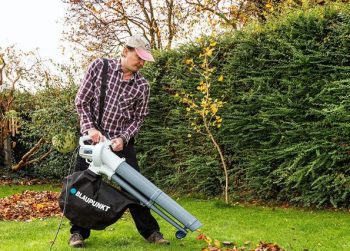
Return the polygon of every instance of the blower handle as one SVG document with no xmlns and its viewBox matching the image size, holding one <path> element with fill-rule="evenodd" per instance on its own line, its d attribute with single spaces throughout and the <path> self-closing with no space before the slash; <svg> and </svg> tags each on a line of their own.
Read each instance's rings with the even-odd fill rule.
<svg viewBox="0 0 350 251">
<path fill-rule="evenodd" d="M 83 142 L 91 140 L 91 137 L 88 135 L 84 135 L 80 137 L 79 140 L 79 144 L 80 146 L 84 146 L 87 145 Z M 111 145 L 111 141 L 107 139 L 107 138 L 103 136 L 104 138 L 104 140 L 99 142 L 100 143 L 102 142 L 108 145 Z"/>
<path fill-rule="evenodd" d="M 83 135 L 85 136 L 81 136 L 79 139 L 79 144 L 80 146 L 84 146 L 85 145 L 84 142 L 92 139 L 91 138 L 89 135 Z"/>
</svg>

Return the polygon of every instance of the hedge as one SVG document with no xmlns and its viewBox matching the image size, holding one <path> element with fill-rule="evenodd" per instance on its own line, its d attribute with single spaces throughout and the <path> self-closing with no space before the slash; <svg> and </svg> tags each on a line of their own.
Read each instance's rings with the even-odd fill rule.
<svg viewBox="0 0 350 251">
<path fill-rule="evenodd" d="M 333 5 L 329 7 L 320 7 L 307 10 L 295 10 L 263 24 L 254 24 L 241 31 L 221 37 L 218 42 L 216 59 L 212 63 L 216 68 L 214 79 L 219 75 L 223 75 L 225 79 L 224 83 L 214 82 L 213 96 L 224 97 L 226 104 L 222 111 L 223 127 L 216 135 L 225 151 L 226 158 L 230 165 L 231 177 L 231 197 L 246 200 L 257 199 L 288 202 L 306 206 L 321 206 L 348 207 L 350 194 L 349 163 L 349 135 L 350 33 L 350 17 L 349 8 L 345 5 Z M 153 99 L 150 107 L 154 109 L 139 139 L 142 147 L 144 165 L 150 177 L 154 177 L 161 184 L 173 185 L 178 190 L 201 192 L 219 195 L 222 185 L 222 178 L 217 155 L 207 139 L 199 136 L 187 138 L 189 127 L 182 109 L 174 102 L 173 93 L 180 89 L 194 90 L 197 80 L 186 68 L 184 61 L 189 58 L 197 58 L 201 49 L 193 43 L 174 51 L 160 54 L 156 63 L 147 69 L 146 74 L 151 81 Z M 150 153 L 144 150 L 153 147 L 157 146 L 160 150 Z"/>
</svg>

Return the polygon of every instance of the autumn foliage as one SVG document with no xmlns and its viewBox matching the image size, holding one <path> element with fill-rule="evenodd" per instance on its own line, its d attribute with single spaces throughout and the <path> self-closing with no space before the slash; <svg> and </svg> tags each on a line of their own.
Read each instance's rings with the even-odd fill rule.
<svg viewBox="0 0 350 251">
<path fill-rule="evenodd" d="M 0 199 L 0 220 L 11 220 L 26 221 L 41 218 L 56 216 L 60 216 L 61 212 L 58 203 L 59 192 L 46 191 L 38 192 L 25 190 L 24 192 Z"/>
<path fill-rule="evenodd" d="M 196 239 L 199 240 L 204 241 L 207 245 L 200 250 L 205 251 L 285 251 L 285 250 L 275 243 L 267 243 L 263 241 L 261 241 L 253 248 L 250 247 L 252 242 L 246 241 L 243 246 L 239 247 L 236 243 L 228 241 L 224 241 L 222 242 L 218 240 L 214 240 L 214 241 L 208 236 L 202 233 L 200 233 L 197 237 Z"/>
<path fill-rule="evenodd" d="M 210 63 L 211 61 L 215 59 L 217 42 L 215 40 L 213 36 L 209 42 L 198 39 L 199 44 L 203 48 L 198 57 L 200 60 L 200 65 L 195 64 L 193 58 L 185 60 L 185 64 L 189 66 L 189 70 L 194 75 L 199 75 L 199 80 L 196 89 L 198 89 L 196 93 L 182 91 L 180 95 L 176 93 L 175 97 L 180 97 L 180 103 L 186 106 L 187 115 L 191 123 L 191 127 L 198 133 L 204 134 L 210 141 L 217 152 L 220 160 L 224 175 L 225 181 L 225 186 L 224 190 L 225 202 L 229 203 L 229 180 L 228 169 L 222 148 L 216 138 L 215 138 L 213 130 L 218 130 L 222 124 L 222 118 L 218 113 L 225 103 L 221 100 L 213 97 L 211 87 L 214 82 L 221 82 L 225 79 L 221 74 L 216 80 L 213 76 L 216 70 Z"/>
</svg>

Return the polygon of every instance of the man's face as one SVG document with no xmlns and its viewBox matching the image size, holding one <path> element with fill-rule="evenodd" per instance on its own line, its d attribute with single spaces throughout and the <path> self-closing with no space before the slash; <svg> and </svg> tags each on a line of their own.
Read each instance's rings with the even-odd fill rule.
<svg viewBox="0 0 350 251">
<path fill-rule="evenodd" d="M 136 72 L 140 70 L 144 65 L 145 61 L 139 57 L 135 50 L 130 50 L 126 48 L 124 50 L 124 57 L 122 61 L 122 64 L 124 68 L 132 72 Z"/>
</svg>

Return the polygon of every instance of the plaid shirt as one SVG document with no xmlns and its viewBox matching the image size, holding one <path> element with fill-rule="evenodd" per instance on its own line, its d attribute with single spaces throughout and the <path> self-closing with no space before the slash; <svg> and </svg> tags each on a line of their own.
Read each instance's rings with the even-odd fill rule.
<svg viewBox="0 0 350 251">
<path fill-rule="evenodd" d="M 148 113 L 149 91 L 149 85 L 146 79 L 137 71 L 130 80 L 123 80 L 123 73 L 121 69 L 121 60 L 116 59 L 108 60 L 108 70 L 106 94 L 103 114 L 100 126 L 104 135 L 110 139 L 121 137 L 127 143 L 131 137 L 135 136 L 139 130 L 143 122 L 145 117 Z M 89 67 L 75 98 L 75 103 L 80 121 L 81 133 L 86 134 L 88 130 L 96 127 L 99 110 L 99 103 L 102 78 L 103 59 L 96 59 Z"/>
</svg>

